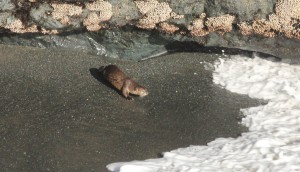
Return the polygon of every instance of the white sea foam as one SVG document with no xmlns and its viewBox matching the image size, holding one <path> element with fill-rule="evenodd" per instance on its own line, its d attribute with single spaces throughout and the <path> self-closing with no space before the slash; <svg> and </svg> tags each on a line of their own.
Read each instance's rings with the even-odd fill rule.
<svg viewBox="0 0 300 172">
<path fill-rule="evenodd" d="M 130 162 L 109 164 L 107 168 L 112 171 L 127 172 L 200 172 L 226 171 L 230 172 L 235 171 L 255 171 L 259 172 L 278 171 L 300 171 L 300 67 L 282 63 L 277 63 L 264 60 L 256 57 L 252 59 L 246 57 L 234 56 L 229 59 L 221 59 L 215 63 L 215 70 L 213 76 L 214 83 L 218 84 L 231 91 L 242 94 L 247 94 L 251 97 L 269 100 L 266 105 L 241 110 L 245 116 L 241 122 L 249 128 L 249 132 L 243 134 L 237 138 L 219 138 L 211 142 L 206 146 L 193 146 L 178 149 L 164 153 L 163 158 L 151 159 L 143 161 L 134 161 Z"/>
</svg>

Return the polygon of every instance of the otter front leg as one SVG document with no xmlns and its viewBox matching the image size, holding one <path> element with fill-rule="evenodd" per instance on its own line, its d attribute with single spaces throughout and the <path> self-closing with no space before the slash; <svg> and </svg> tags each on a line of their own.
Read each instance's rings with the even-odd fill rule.
<svg viewBox="0 0 300 172">
<path fill-rule="evenodd" d="M 132 96 L 131 98 L 130 96 L 129 93 L 130 95 L 130 90 L 129 89 L 131 88 L 129 88 L 132 81 L 130 80 L 132 79 L 126 79 L 124 82 L 122 89 L 122 93 L 125 98 L 129 100 L 133 100 Z"/>
</svg>

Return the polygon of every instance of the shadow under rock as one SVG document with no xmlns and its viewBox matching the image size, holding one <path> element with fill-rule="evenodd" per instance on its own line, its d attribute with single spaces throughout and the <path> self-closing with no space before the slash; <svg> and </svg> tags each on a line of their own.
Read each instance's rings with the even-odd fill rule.
<svg viewBox="0 0 300 172">
<path fill-rule="evenodd" d="M 205 47 L 194 41 L 175 41 L 166 45 L 165 46 L 169 53 L 186 52 L 196 52 L 218 54 L 237 55 L 244 55 L 248 57 L 254 57 L 253 55 L 255 54 L 264 59 L 273 61 L 278 62 L 276 61 L 281 61 L 281 58 L 265 53 L 259 52 L 250 51 L 236 48 L 218 47 L 214 46 L 210 47 Z"/>
</svg>

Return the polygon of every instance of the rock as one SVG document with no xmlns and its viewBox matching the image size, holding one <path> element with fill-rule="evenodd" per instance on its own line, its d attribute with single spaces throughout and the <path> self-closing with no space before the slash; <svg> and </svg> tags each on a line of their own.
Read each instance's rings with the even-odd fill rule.
<svg viewBox="0 0 300 172">
<path fill-rule="evenodd" d="M 53 11 L 52 6 L 51 6 L 48 4 L 40 4 L 40 5 L 36 7 L 31 9 L 30 11 L 30 15 L 32 19 L 32 21 L 38 24 L 40 26 L 49 29 L 55 28 L 56 29 L 60 29 L 64 27 L 64 25 L 58 21 L 47 15 Z"/>
<path fill-rule="evenodd" d="M 208 2 L 207 0 L 206 11 L 208 16 L 211 17 L 216 16 L 220 16 L 226 14 L 232 14 L 236 15 L 238 21 L 248 21 L 258 19 L 266 18 L 268 14 L 272 14 L 276 1 L 277 0 L 257 0 L 253 1 L 245 0 L 221 0 L 223 1 L 217 0 L 209 0 Z"/>
<path fill-rule="evenodd" d="M 129 26 L 118 29 L 98 31 L 99 32 L 77 32 L 67 33 L 56 35 L 29 34 L 19 35 L 12 34 L 3 36 L 5 35 L 0 36 L 0 43 L 5 44 L 17 45 L 32 46 L 41 48 L 64 49 L 72 49 L 75 51 L 83 51 L 94 54 L 106 56 L 112 58 L 121 58 L 125 59 L 138 60 L 155 57 L 167 53 L 168 51 L 165 47 L 165 45 L 172 42 L 173 38 L 165 38 L 157 32 L 145 31 L 141 30 L 137 30 L 132 27 Z"/>
<path fill-rule="evenodd" d="M 1 12 L 0 15 L 0 25 L 6 25 L 8 18 L 11 18 L 12 16 L 13 15 L 9 12 Z"/>
<path fill-rule="evenodd" d="M 135 4 L 132 0 L 121 0 L 123 1 L 117 0 L 113 0 L 109 2 L 112 4 L 112 10 L 114 14 L 110 21 L 111 24 L 115 26 L 123 26 L 129 24 L 127 23 L 131 23 L 132 20 L 136 20 L 139 16 L 139 13 L 137 8 Z M 126 4 L 128 5 L 123 5 Z M 125 14 L 127 15 L 124 15 Z"/>
<path fill-rule="evenodd" d="M 14 3 L 10 0 L 1 0 L 0 3 L 0 12 L 5 11 L 11 11 L 15 9 L 15 7 Z"/>
</svg>

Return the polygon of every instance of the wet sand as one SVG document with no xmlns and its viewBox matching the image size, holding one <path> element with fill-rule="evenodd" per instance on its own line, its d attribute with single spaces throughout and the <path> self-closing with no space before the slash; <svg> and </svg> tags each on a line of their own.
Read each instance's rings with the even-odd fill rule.
<svg viewBox="0 0 300 172">
<path fill-rule="evenodd" d="M 239 109 L 257 105 L 263 103 L 244 96 L 231 93 L 217 86 L 212 83 L 212 71 L 205 69 L 205 65 L 211 64 L 222 55 L 191 53 L 176 53 L 140 62 L 111 59 L 77 52 L 40 49 L 30 47 L 8 46 L 0 45 L 0 86 L 1 92 L 0 105 L 0 171 L 107 171 L 105 167 L 108 163 L 123 161 L 139 160 L 158 157 L 159 153 L 181 147 L 204 144 L 218 137 L 237 137 L 241 132 L 245 132 L 246 128 L 238 124 L 239 114 Z M 134 97 L 134 101 L 128 101 L 108 85 L 102 82 L 96 69 L 106 64 L 116 64 L 126 73 L 148 89 L 151 93 L 145 98 Z"/>
</svg>

